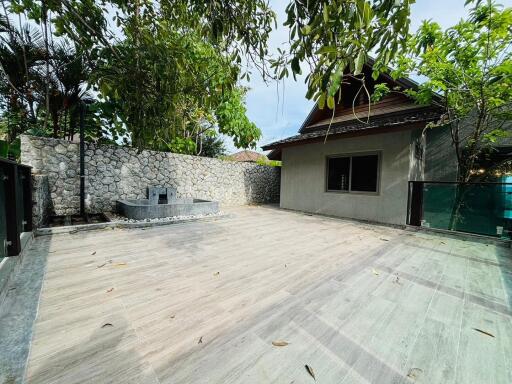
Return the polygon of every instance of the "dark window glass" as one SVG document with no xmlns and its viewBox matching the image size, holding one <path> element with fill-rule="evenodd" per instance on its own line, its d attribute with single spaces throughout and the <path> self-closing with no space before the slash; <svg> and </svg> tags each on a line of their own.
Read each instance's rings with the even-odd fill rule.
<svg viewBox="0 0 512 384">
<path fill-rule="evenodd" d="M 348 191 L 349 189 L 350 157 L 341 157 L 339 158 L 328 158 L 328 190 L 333 190 Z"/>
<path fill-rule="evenodd" d="M 373 192 L 377 192 L 378 164 L 378 155 L 368 155 L 366 156 L 356 156 L 352 157 L 352 170 L 351 191 Z"/>
</svg>

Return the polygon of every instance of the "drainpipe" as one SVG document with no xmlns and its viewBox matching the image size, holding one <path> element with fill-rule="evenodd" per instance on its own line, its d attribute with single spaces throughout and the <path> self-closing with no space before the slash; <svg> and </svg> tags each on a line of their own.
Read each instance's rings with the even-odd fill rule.
<svg viewBox="0 0 512 384">
<path fill-rule="evenodd" d="M 84 167 L 85 143 L 84 124 L 86 109 L 87 107 L 83 100 L 80 104 L 80 145 L 79 149 L 80 153 L 79 155 L 80 159 L 80 216 L 85 218 L 85 174 Z"/>
</svg>

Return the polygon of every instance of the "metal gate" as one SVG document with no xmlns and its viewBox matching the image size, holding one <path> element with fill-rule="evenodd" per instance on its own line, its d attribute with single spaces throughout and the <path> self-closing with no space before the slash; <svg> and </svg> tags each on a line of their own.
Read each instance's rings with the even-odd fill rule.
<svg viewBox="0 0 512 384">
<path fill-rule="evenodd" d="M 32 189 L 31 168 L 6 159 L 0 158 L 0 257 L 11 256 L 17 256 L 21 251 L 20 233 L 32 231 Z"/>
</svg>

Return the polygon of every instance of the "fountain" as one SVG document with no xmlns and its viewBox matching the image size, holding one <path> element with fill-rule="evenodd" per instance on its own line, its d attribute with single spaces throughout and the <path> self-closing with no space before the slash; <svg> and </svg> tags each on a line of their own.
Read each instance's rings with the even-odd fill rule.
<svg viewBox="0 0 512 384">
<path fill-rule="evenodd" d="M 182 198 L 178 199 L 176 196 L 176 189 L 172 187 L 147 187 L 147 199 L 135 199 L 117 200 L 116 204 L 118 212 L 122 215 L 130 219 L 138 220 L 170 217 L 215 214 L 219 212 L 219 203 L 215 201 L 211 201 L 193 198 Z"/>
</svg>

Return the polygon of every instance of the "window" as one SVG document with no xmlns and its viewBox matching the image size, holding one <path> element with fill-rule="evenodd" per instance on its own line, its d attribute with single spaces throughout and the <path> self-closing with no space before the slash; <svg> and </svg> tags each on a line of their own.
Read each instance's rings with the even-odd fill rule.
<svg viewBox="0 0 512 384">
<path fill-rule="evenodd" d="M 362 192 L 378 193 L 379 165 L 379 154 L 365 154 L 363 155 L 339 156 L 327 158 L 327 191 Z"/>
<path fill-rule="evenodd" d="M 338 158 L 333 158 L 329 159 L 328 172 L 329 172 L 328 181 L 328 190 L 336 190 L 349 191 L 350 157 L 340 157 Z"/>
</svg>

